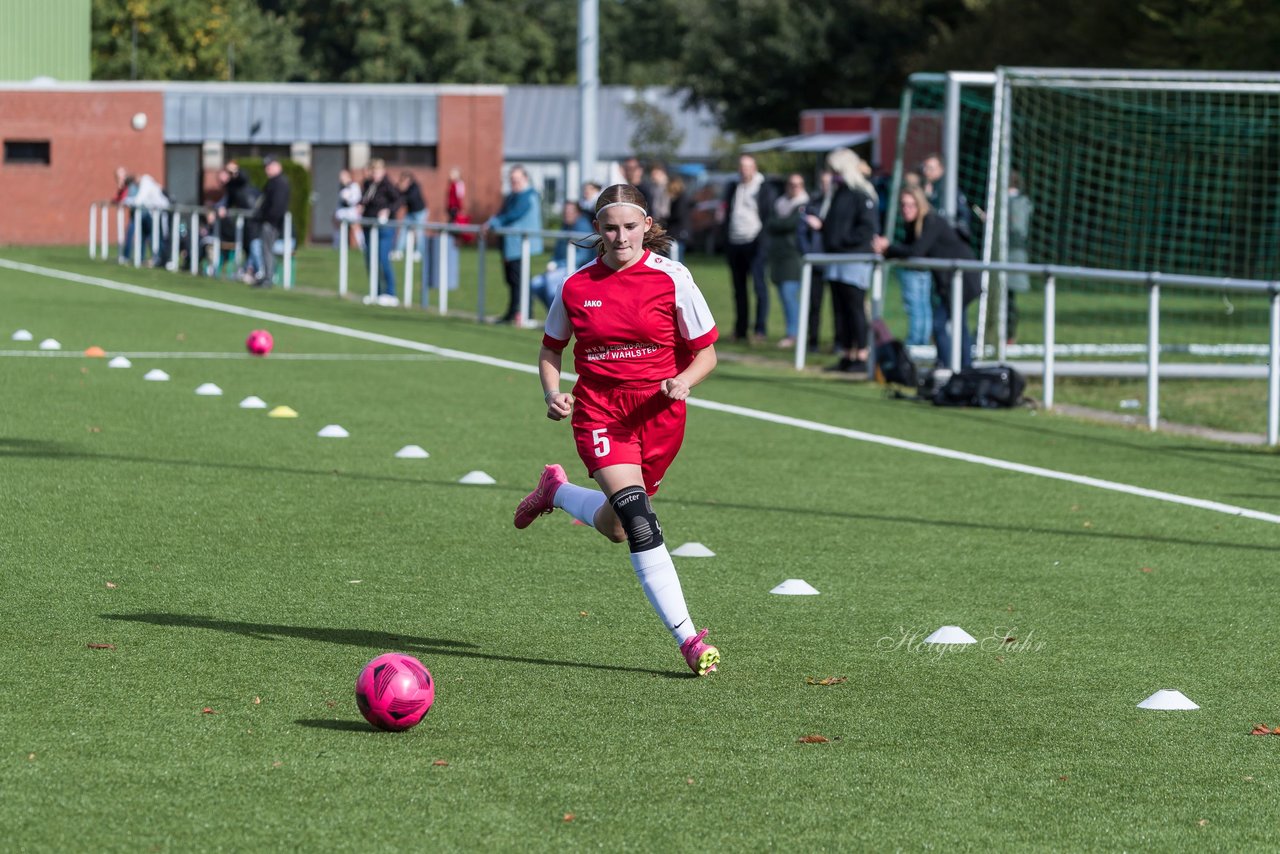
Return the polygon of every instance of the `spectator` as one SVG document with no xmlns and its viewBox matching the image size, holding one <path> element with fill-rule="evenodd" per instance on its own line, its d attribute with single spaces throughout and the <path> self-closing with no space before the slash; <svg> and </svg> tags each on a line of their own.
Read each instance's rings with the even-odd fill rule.
<svg viewBox="0 0 1280 854">
<path fill-rule="evenodd" d="M 137 192 L 137 180 L 132 176 L 125 176 L 124 185 L 117 189 L 117 204 L 128 209 L 128 224 L 118 249 L 118 263 L 122 264 L 131 263 L 134 230 L 138 225 L 139 216 L 132 208 L 131 196 Z"/>
<path fill-rule="evenodd" d="M 532 189 L 527 171 L 520 164 L 512 167 L 509 177 L 510 191 L 504 198 L 501 208 L 486 224 L 486 228 L 511 228 L 538 231 L 542 229 L 541 202 L 537 192 Z M 511 323 L 517 320 L 521 279 L 521 258 L 522 238 L 520 234 L 504 234 L 502 238 L 502 253 L 504 264 L 504 277 L 509 290 L 509 303 L 506 311 L 495 323 Z M 529 239 L 531 256 L 540 254 L 544 251 L 541 234 L 532 234 Z"/>
<path fill-rule="evenodd" d="M 363 194 L 362 189 L 349 170 L 342 169 L 339 176 L 338 206 L 335 212 L 335 225 L 345 222 L 349 223 L 349 231 L 353 234 L 357 246 L 362 252 L 364 249 L 364 238 L 363 231 L 356 221 L 360 219 L 360 205 Z M 340 228 L 335 228 L 333 239 L 335 249 L 339 246 Z"/>
<path fill-rule="evenodd" d="M 135 221 L 140 232 L 139 236 L 140 250 L 139 262 L 151 255 L 151 266 L 157 266 L 166 255 L 167 243 L 168 217 L 157 212 L 170 208 L 170 200 L 159 183 L 150 174 L 142 174 L 127 193 L 124 204 L 132 208 L 133 212 L 126 237 L 126 256 L 132 258 Z"/>
<path fill-rule="evenodd" d="M 284 244 L 284 219 L 289 210 L 291 187 L 288 179 L 283 173 L 283 166 L 274 156 L 268 155 L 262 160 L 267 179 L 263 188 L 262 201 L 255 216 L 260 223 L 263 265 L 253 287 L 271 288 L 274 280 L 275 266 L 275 247 L 277 240 L 282 242 L 282 255 L 288 257 L 293 247 Z"/>
<path fill-rule="evenodd" d="M 630 157 L 622 162 L 622 170 L 625 182 L 634 186 L 640 191 L 645 200 L 647 209 L 652 211 L 654 200 L 653 194 L 654 188 L 652 182 L 646 177 L 644 168 L 638 158 Z"/>
<path fill-rule="evenodd" d="M 694 200 L 692 192 L 688 191 L 683 179 L 677 175 L 667 186 L 670 200 L 670 211 L 666 229 L 672 239 L 677 258 L 683 262 L 692 235 L 691 231 Z"/>
<path fill-rule="evenodd" d="M 375 158 L 370 163 L 370 174 L 365 183 L 361 206 L 362 218 L 378 220 L 376 226 L 366 226 L 366 268 L 372 269 L 372 250 L 371 241 L 368 237 L 368 229 L 376 227 L 378 244 L 378 262 L 381 281 L 378 285 L 379 296 L 387 296 L 386 302 L 393 303 L 396 292 L 394 271 L 392 265 L 391 253 L 394 247 L 395 229 L 390 223 L 391 216 L 401 205 L 398 191 L 387 176 L 385 162 Z"/>
<path fill-rule="evenodd" d="M 777 193 L 758 170 L 756 160 L 749 153 L 739 156 L 739 179 L 727 187 L 725 222 L 727 254 L 735 300 L 734 342 L 746 343 L 750 314 L 747 286 L 748 275 L 752 278 L 756 300 L 754 335 L 758 341 L 766 338 L 769 297 L 764 271 L 767 238 L 763 231 L 763 224 L 772 212 Z"/>
<path fill-rule="evenodd" d="M 253 214 L 260 200 L 261 194 L 247 179 L 234 160 L 225 164 L 228 177 L 224 206 L 219 208 L 219 216 L 227 223 L 232 243 L 236 240 L 235 220 L 242 214 L 245 218 L 240 238 L 240 248 L 247 250 L 249 257 L 248 269 L 236 273 L 244 276 L 245 280 L 253 282 L 261 273 L 265 263 L 261 255 L 260 227 L 258 219 Z"/>
<path fill-rule="evenodd" d="M 878 204 L 875 190 L 868 179 L 870 170 L 857 154 L 848 148 L 837 148 L 828 155 L 827 165 L 836 175 L 831 200 L 824 218 L 812 216 L 807 219 L 811 227 L 822 232 L 823 251 L 830 253 L 871 253 L 878 228 Z M 836 333 L 836 345 L 839 361 L 827 370 L 850 373 L 865 372 L 868 353 L 868 326 L 865 306 L 866 292 L 873 267 L 869 262 L 847 262 L 828 265 L 824 276 L 830 285 Z"/>
<path fill-rule="evenodd" d="M 826 291 L 825 268 L 816 264 L 811 271 L 809 316 L 807 350 L 812 353 L 819 352 L 822 309 Z M 819 180 L 820 197 L 806 206 L 806 225 L 809 225 L 808 216 L 813 215 L 820 221 L 825 217 L 829 209 L 834 191 L 834 173 L 829 169 L 824 168 L 820 173 Z M 821 232 L 809 227 L 807 232 L 808 244 L 802 248 L 806 252 L 820 252 L 822 248 Z"/>
<path fill-rule="evenodd" d="M 585 181 L 582 186 L 582 198 L 580 204 L 581 210 L 594 210 L 594 206 L 597 199 L 602 190 L 601 185 L 593 181 Z"/>
<path fill-rule="evenodd" d="M 1021 191 L 1021 177 L 1017 170 L 1010 170 L 1007 211 L 1008 219 L 1008 258 L 1009 262 L 1024 263 L 1028 262 L 1028 246 L 1030 223 L 1034 210 L 1033 202 Z M 1006 344 L 1015 344 L 1019 317 L 1016 294 L 1030 291 L 1030 279 L 1026 273 L 1007 273 L 1006 277 L 1007 315 Z"/>
<path fill-rule="evenodd" d="M 545 272 L 531 279 L 530 290 L 549 310 L 566 278 L 594 257 L 595 251 L 593 247 L 578 245 L 580 238 L 560 237 L 556 242 Z M 591 223 L 582 213 L 579 204 L 575 201 L 569 200 L 564 203 L 562 230 L 582 235 L 590 235 L 594 233 Z"/>
<path fill-rule="evenodd" d="M 668 229 L 671 212 L 671 198 L 669 192 L 669 179 L 665 169 L 661 164 L 656 164 L 651 168 L 649 177 L 651 210 L 650 214 L 664 229 Z"/>
<path fill-rule="evenodd" d="M 776 200 L 774 210 L 765 225 L 769 235 L 768 258 L 770 274 L 779 291 L 785 318 L 785 337 L 780 340 L 778 346 L 784 348 L 795 346 L 798 325 L 802 246 L 801 229 L 808 229 L 808 224 L 804 219 L 804 212 L 809 200 L 802 174 L 795 173 L 789 176 L 786 182 L 784 195 Z"/>
<path fill-rule="evenodd" d="M 406 247 L 408 231 L 413 230 L 415 234 L 415 246 L 417 252 L 422 253 L 425 237 L 425 231 L 422 226 L 426 222 L 428 215 L 428 207 L 419 184 L 412 173 L 406 170 L 401 173 L 398 187 L 402 205 L 405 209 L 405 214 L 398 230 L 395 258 L 402 259 Z"/>
<path fill-rule="evenodd" d="M 118 205 L 122 203 L 128 195 L 129 185 L 132 180 L 123 166 L 117 166 L 114 173 L 116 188 L 111 202 Z"/>
<path fill-rule="evenodd" d="M 447 218 L 450 223 L 456 223 L 460 221 L 460 217 L 465 215 L 466 193 L 466 188 L 460 168 L 455 166 L 450 169 L 446 206 Z"/>
<path fill-rule="evenodd" d="M 887 238 L 876 237 L 875 250 L 887 257 L 918 257 L 973 260 L 975 254 L 953 227 L 938 213 L 932 210 L 922 188 L 903 189 L 898 202 L 906 230 L 906 238 L 903 243 L 890 244 Z M 951 334 L 954 329 L 951 318 L 952 273 L 936 269 L 933 273 L 934 289 L 940 301 L 933 314 L 934 335 L 938 350 L 937 360 L 940 367 L 948 362 L 951 345 Z M 972 365 L 972 338 L 965 315 L 968 305 L 981 293 L 980 273 L 970 270 L 962 275 L 964 309 L 959 319 L 961 330 L 961 367 L 966 368 Z"/>
<path fill-rule="evenodd" d="M 972 242 L 971 218 L 971 210 L 967 199 L 957 185 L 956 211 L 947 210 L 943 198 L 945 167 L 940 156 L 935 153 L 928 156 L 921 162 L 921 172 L 924 182 L 923 186 L 926 197 L 934 211 L 943 214 L 959 235 L 967 244 Z"/>
<path fill-rule="evenodd" d="M 907 316 L 908 330 L 905 342 L 908 346 L 919 346 L 928 344 L 931 339 L 933 319 L 933 278 L 929 271 L 904 268 L 895 268 L 895 272 L 900 284 L 904 309 Z M 922 178 L 917 172 L 906 172 L 903 177 L 903 190 L 916 189 L 922 187 Z"/>
</svg>

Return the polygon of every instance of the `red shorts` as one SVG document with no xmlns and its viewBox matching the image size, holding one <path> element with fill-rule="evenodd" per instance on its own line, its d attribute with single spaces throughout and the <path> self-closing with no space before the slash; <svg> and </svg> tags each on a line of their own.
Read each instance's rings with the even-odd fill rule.
<svg viewBox="0 0 1280 854">
<path fill-rule="evenodd" d="M 641 466 L 646 493 L 655 494 L 666 471 L 675 458 L 681 446 L 685 429 L 686 403 L 666 397 L 657 381 L 627 386 L 599 387 L 579 382 L 574 389 L 575 402 L 571 421 L 577 450 L 589 473 L 611 465 L 632 464 Z"/>
</svg>

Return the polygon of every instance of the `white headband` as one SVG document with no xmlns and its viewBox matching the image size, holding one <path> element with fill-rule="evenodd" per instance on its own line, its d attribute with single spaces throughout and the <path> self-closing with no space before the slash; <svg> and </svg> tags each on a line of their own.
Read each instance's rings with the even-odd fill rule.
<svg viewBox="0 0 1280 854">
<path fill-rule="evenodd" d="M 648 215 L 647 211 L 639 205 L 629 202 L 621 201 L 606 204 L 594 212 L 596 220 L 602 212 L 612 207 L 621 206 L 627 206 L 632 207 L 640 211 L 646 218 Z"/>
</svg>

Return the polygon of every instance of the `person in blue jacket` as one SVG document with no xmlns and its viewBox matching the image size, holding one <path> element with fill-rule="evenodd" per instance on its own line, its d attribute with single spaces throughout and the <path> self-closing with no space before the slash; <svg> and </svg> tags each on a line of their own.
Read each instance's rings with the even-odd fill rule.
<svg viewBox="0 0 1280 854">
<path fill-rule="evenodd" d="M 511 191 L 505 196 L 501 208 L 486 224 L 487 228 L 512 228 L 538 231 L 542 229 L 541 201 L 536 191 L 532 189 L 527 171 L 520 164 L 511 168 L 509 178 Z M 509 304 L 506 312 L 494 321 L 498 323 L 511 323 L 516 320 L 519 309 L 519 300 L 521 265 L 521 234 L 503 234 L 502 239 L 502 255 L 504 263 L 504 277 L 509 290 Z M 530 237 L 530 255 L 535 256 L 543 253 L 543 243 L 540 233 Z"/>
</svg>

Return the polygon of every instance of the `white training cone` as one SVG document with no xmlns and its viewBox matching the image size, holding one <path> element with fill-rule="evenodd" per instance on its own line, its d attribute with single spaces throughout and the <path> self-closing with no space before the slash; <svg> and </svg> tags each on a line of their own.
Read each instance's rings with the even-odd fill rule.
<svg viewBox="0 0 1280 854">
<path fill-rule="evenodd" d="M 263 409 L 267 408 L 267 404 L 260 398 L 256 396 L 248 396 L 239 403 L 239 408 L 246 409 Z"/>
<path fill-rule="evenodd" d="M 40 350 L 45 350 L 52 351 L 61 350 L 61 344 L 56 339 L 48 338 L 41 341 L 38 346 Z"/>
<path fill-rule="evenodd" d="M 215 384 L 210 382 L 206 382 L 195 389 L 195 394 L 202 396 L 221 396 L 223 392 L 221 388 Z"/>
<path fill-rule="evenodd" d="M 144 375 L 143 379 L 149 381 L 161 382 L 170 380 L 169 374 L 160 369 L 156 368 L 149 371 Z"/>
<path fill-rule="evenodd" d="M 33 334 L 29 331 L 25 329 L 18 329 L 11 335 L 11 340 L 21 342 L 33 340 Z"/>
<path fill-rule="evenodd" d="M 329 438 L 348 438 L 350 433 L 339 425 L 331 424 L 322 428 L 317 434 L 318 437 Z"/>
<path fill-rule="evenodd" d="M 496 480 L 484 472 L 478 471 L 472 471 L 463 476 L 458 482 L 461 484 L 476 485 L 491 485 L 496 483 Z"/>
<path fill-rule="evenodd" d="M 119 369 L 132 367 L 131 361 L 127 358 L 123 356 L 118 356 L 111 359 L 106 365 L 110 368 L 115 368 Z"/>
<path fill-rule="evenodd" d="M 1138 704 L 1139 708 L 1159 710 L 1196 710 L 1200 707 L 1179 691 L 1171 689 L 1163 689 L 1156 692 Z"/>
<path fill-rule="evenodd" d="M 691 542 L 681 545 L 670 553 L 674 556 L 691 557 L 714 557 L 715 553 L 703 544 L 699 542 Z"/>
<path fill-rule="evenodd" d="M 419 445 L 407 445 L 396 452 L 394 456 L 401 459 L 424 459 L 429 457 L 429 453 Z"/>
<path fill-rule="evenodd" d="M 801 579 L 787 579 L 773 588 L 769 593 L 780 595 L 819 595 L 819 591 L 807 582 Z"/>
<path fill-rule="evenodd" d="M 976 643 L 976 639 L 959 626 L 943 626 L 924 639 L 924 643 L 937 644 L 971 644 Z"/>
</svg>

